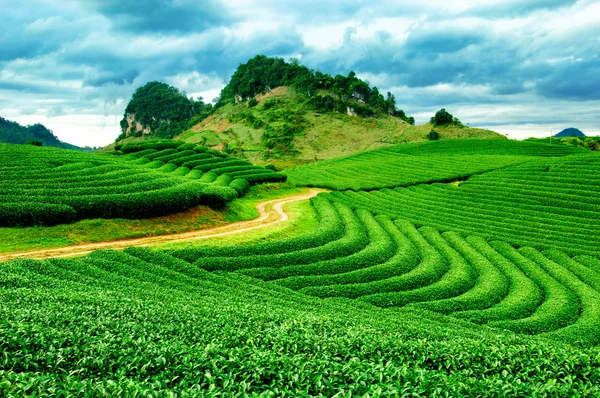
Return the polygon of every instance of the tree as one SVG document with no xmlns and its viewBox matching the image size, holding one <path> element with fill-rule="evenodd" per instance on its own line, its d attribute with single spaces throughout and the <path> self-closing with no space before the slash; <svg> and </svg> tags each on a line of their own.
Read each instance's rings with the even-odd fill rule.
<svg viewBox="0 0 600 398">
<path fill-rule="evenodd" d="M 443 108 L 442 109 L 436 112 L 435 116 L 430 119 L 431 123 L 435 126 L 441 126 L 453 123 L 455 119 L 452 115 Z"/>
</svg>

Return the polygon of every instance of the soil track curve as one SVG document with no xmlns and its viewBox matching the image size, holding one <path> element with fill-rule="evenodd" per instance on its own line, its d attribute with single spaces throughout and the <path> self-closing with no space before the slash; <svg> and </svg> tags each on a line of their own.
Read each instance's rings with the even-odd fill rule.
<svg viewBox="0 0 600 398">
<path fill-rule="evenodd" d="M 258 203 L 256 207 L 259 213 L 257 218 L 232 223 L 221 226 L 173 234 L 100 242 L 55 248 L 21 252 L 0 255 L 0 262 L 22 257 L 39 259 L 78 256 L 87 254 L 98 249 L 123 249 L 130 246 L 149 246 L 166 243 L 183 242 L 235 234 L 275 225 L 288 220 L 289 216 L 283 209 L 283 205 L 309 199 L 326 190 L 318 189 L 312 189 L 306 193 L 274 199 Z"/>
</svg>

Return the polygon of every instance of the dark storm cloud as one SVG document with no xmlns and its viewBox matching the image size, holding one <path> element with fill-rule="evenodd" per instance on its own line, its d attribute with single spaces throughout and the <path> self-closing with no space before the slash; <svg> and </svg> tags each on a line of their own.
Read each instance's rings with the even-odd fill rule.
<svg viewBox="0 0 600 398">
<path fill-rule="evenodd" d="M 119 29 L 132 32 L 158 33 L 163 32 L 194 32 L 225 24 L 232 23 L 234 19 L 223 4 L 213 0 L 152 0 L 138 1 L 116 0 L 83 0 L 83 4 L 92 8 L 106 17 Z"/>
<path fill-rule="evenodd" d="M 579 61 L 573 60 L 566 60 L 553 65 L 551 71 L 538 82 L 536 86 L 539 93 L 547 97 L 550 97 L 569 100 L 579 100 L 583 101 L 600 99 L 600 58 L 596 53 L 588 59 Z"/>
</svg>

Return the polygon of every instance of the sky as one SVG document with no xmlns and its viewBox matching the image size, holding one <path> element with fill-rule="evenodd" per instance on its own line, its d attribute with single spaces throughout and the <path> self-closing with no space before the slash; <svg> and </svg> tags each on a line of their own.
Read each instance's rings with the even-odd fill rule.
<svg viewBox="0 0 600 398">
<path fill-rule="evenodd" d="M 258 54 L 297 59 L 307 67 L 335 75 L 353 72 L 383 92 L 392 91 L 399 107 L 423 124 L 442 107 L 473 127 L 489 127 L 512 138 L 541 137 L 575 126 L 588 135 L 600 135 L 600 0 L 492 0 L 482 1 L 448 0 L 417 1 L 267 0 L 18 0 L 0 0 L 0 116 L 24 124 L 43 123 L 62 140 L 76 145 L 103 146 L 113 142 L 120 133 L 119 122 L 135 89 L 154 79 L 169 83 L 195 98 L 201 96 L 207 103 L 217 96 L 239 64 Z"/>
</svg>

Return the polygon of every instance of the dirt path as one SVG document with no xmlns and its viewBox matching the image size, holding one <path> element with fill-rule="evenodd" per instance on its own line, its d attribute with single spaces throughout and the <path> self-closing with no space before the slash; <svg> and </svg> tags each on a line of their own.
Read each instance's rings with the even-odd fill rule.
<svg viewBox="0 0 600 398">
<path fill-rule="evenodd" d="M 286 204 L 309 199 L 324 191 L 320 189 L 312 189 L 307 193 L 275 199 L 259 203 L 256 207 L 260 216 L 251 220 L 241 221 L 217 227 L 174 234 L 92 243 L 56 248 L 5 254 L 0 255 L 0 262 L 7 261 L 14 258 L 24 257 L 42 259 L 46 258 L 67 257 L 84 255 L 98 249 L 123 249 L 130 246 L 150 246 L 160 244 L 182 242 L 236 234 L 281 223 L 289 219 L 289 215 L 282 208 Z"/>
</svg>

